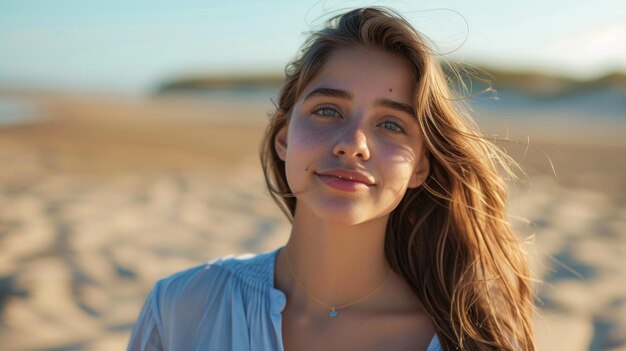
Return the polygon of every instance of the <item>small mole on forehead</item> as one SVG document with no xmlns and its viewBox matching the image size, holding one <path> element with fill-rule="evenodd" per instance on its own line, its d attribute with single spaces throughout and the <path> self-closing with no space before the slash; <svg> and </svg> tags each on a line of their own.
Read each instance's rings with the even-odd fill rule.
<svg viewBox="0 0 626 351">
<path fill-rule="evenodd" d="M 389 88 L 389 92 L 392 92 L 392 88 Z"/>
</svg>

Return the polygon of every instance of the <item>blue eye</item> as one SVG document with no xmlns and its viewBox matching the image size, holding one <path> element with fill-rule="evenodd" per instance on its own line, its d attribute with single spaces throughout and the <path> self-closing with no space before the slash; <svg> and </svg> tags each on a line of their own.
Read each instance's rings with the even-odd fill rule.
<svg viewBox="0 0 626 351">
<path fill-rule="evenodd" d="M 382 127 L 389 130 L 393 132 L 400 133 L 404 133 L 404 129 L 401 126 L 394 122 L 388 121 L 384 121 L 386 122 L 381 123 Z"/>
<path fill-rule="evenodd" d="M 320 116 L 325 117 L 338 117 L 342 116 L 340 114 L 335 108 L 327 106 L 321 106 L 321 107 L 314 109 L 313 113 Z"/>
</svg>

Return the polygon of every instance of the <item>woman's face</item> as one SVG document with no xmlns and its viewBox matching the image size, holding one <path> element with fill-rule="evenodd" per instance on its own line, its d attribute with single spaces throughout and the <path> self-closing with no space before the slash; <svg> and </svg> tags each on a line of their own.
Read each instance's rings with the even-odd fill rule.
<svg viewBox="0 0 626 351">
<path fill-rule="evenodd" d="M 419 187 L 428 173 L 428 161 L 424 153 L 421 130 L 414 114 L 410 62 L 404 58 L 380 51 L 358 47 L 337 50 L 331 54 L 320 73 L 305 88 L 295 104 L 287 126 L 280 130 L 275 140 L 275 147 L 280 157 L 285 163 L 288 185 L 297 198 L 296 212 L 304 210 L 326 221 L 348 224 L 357 224 L 387 216 L 398 204 L 408 188 Z"/>
</svg>

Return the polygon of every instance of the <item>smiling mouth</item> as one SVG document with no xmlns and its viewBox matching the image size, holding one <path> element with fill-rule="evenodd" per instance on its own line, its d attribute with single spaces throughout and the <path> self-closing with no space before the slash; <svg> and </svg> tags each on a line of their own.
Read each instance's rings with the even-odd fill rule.
<svg viewBox="0 0 626 351">
<path fill-rule="evenodd" d="M 369 189 L 374 184 L 369 184 L 353 177 L 328 174 L 317 174 L 318 177 L 328 186 L 333 188 L 345 192 L 356 192 L 365 191 Z"/>
<path fill-rule="evenodd" d="M 351 177 L 339 176 L 331 175 L 327 175 L 327 176 L 335 178 L 339 180 L 352 182 L 361 183 L 366 185 L 370 185 L 364 182 L 357 180 Z"/>
</svg>

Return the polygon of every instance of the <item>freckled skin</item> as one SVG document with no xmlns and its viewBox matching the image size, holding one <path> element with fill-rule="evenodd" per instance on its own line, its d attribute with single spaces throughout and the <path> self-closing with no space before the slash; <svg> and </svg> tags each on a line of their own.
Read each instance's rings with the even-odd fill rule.
<svg viewBox="0 0 626 351">
<path fill-rule="evenodd" d="M 286 164 L 287 181 L 298 200 L 297 207 L 306 206 L 307 210 L 323 220 L 348 224 L 356 224 L 387 216 L 398 204 L 408 188 L 420 186 L 428 172 L 428 162 L 424 154 L 423 139 L 417 122 L 410 114 L 376 104 L 379 99 L 384 98 L 410 105 L 412 104 L 410 73 L 410 63 L 404 58 L 386 53 L 362 48 L 340 49 L 331 55 L 318 76 L 309 83 L 295 104 L 288 126 L 279 132 L 276 142 L 277 151 Z M 331 168 L 356 169 L 369 174 L 375 179 L 375 184 L 366 191 L 343 192 L 327 186 L 314 172 Z M 326 96 L 316 96 L 304 101 L 309 92 L 321 87 L 344 90 L 352 94 L 352 100 Z M 328 116 L 320 113 L 320 105 Z"/>
</svg>

